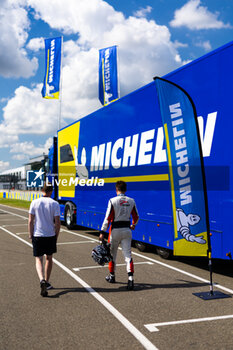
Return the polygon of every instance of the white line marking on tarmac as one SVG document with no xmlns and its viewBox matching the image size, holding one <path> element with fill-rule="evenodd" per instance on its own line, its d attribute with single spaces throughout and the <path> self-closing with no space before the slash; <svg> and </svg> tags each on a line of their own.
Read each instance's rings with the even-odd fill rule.
<svg viewBox="0 0 233 350">
<path fill-rule="evenodd" d="M 25 220 L 28 220 L 28 217 L 25 217 L 21 215 L 14 213 L 5 211 L 5 210 L 0 209 L 2 212 L 11 214 L 12 215 L 19 217 Z"/>
<path fill-rule="evenodd" d="M 94 269 L 98 268 L 109 267 L 106 265 L 104 266 L 89 266 L 85 267 L 73 268 L 72 270 L 76 271 L 76 272 L 81 270 L 88 269 Z M 153 263 L 151 262 L 134 262 L 134 265 L 144 264 L 153 265 Z M 116 266 L 125 266 L 125 264 L 116 264 Z"/>
<path fill-rule="evenodd" d="M 160 265 L 168 268 L 183 274 L 198 280 L 204 282 L 208 284 L 210 283 L 210 281 L 193 274 L 180 269 L 162 262 L 156 260 L 148 257 L 144 256 L 143 255 L 138 253 L 133 252 L 131 253 L 139 257 L 142 257 L 148 260 L 156 263 Z M 225 287 L 219 284 L 215 284 L 214 282 L 214 285 L 215 287 L 223 290 L 232 294 L 233 294 L 233 290 Z"/>
<path fill-rule="evenodd" d="M 27 235 L 29 233 L 27 232 L 18 232 L 20 233 L 16 233 L 16 235 Z"/>
<path fill-rule="evenodd" d="M 29 224 L 26 223 L 24 224 L 5 224 L 0 226 L 5 227 L 9 227 L 7 226 L 14 227 L 22 226 L 26 226 Z"/>
<path fill-rule="evenodd" d="M 202 318 L 192 319 L 176 321 L 167 322 L 159 323 L 155 323 L 143 325 L 151 332 L 158 332 L 159 330 L 157 327 L 167 326 L 174 325 L 192 323 L 204 322 L 211 321 L 220 320 L 224 319 L 228 319 L 233 318 L 233 315 L 226 315 L 222 316 L 210 317 Z"/>
<path fill-rule="evenodd" d="M 93 243 L 95 243 L 95 241 L 77 241 L 73 242 L 65 242 L 57 243 L 57 245 L 61 245 L 72 244 L 77 244 L 90 243 L 88 244 Z"/>
<path fill-rule="evenodd" d="M 185 271 L 167 264 L 159 261 L 155 259 L 151 258 L 135 252 L 132 252 L 132 256 L 133 255 L 143 258 L 152 262 L 160 265 L 178 272 L 188 276 L 190 277 L 206 283 L 209 284 L 209 280 L 204 279 L 198 276 Z M 233 290 L 218 284 L 214 284 L 215 287 L 223 290 L 232 294 L 233 294 Z M 84 235 L 80 234 L 64 229 L 62 230 L 65 232 L 66 232 L 79 236 L 84 237 L 89 240 L 93 238 L 91 238 Z M 98 242 L 100 241 L 96 239 L 95 241 Z"/>
<path fill-rule="evenodd" d="M 9 219 L 0 219 L 0 225 L 3 226 L 12 226 L 7 224 L 9 221 Z M 14 222 L 15 226 L 19 226 L 15 223 L 19 223 L 21 222 L 17 220 L 20 220 L 16 218 L 15 220 L 14 218 Z"/>
<path fill-rule="evenodd" d="M 0 225 L 0 229 L 1 229 L 11 235 L 19 240 L 24 243 L 31 247 L 32 247 L 32 244 L 26 241 L 10 231 L 5 228 L 1 226 Z"/>
<path fill-rule="evenodd" d="M 57 265 L 74 279 L 82 286 L 97 300 L 116 318 L 117 318 L 120 323 L 139 341 L 146 350 L 158 350 L 154 344 L 149 341 L 132 323 L 125 317 L 112 305 L 106 300 L 97 292 L 83 280 L 68 268 L 57 260 L 53 258 L 53 262 Z M 31 247 L 33 245 L 13 233 L 5 228 L 4 228 L 0 226 L 0 228 L 12 236 L 16 238 Z"/>
<path fill-rule="evenodd" d="M 147 260 L 155 263 L 175 271 L 188 276 L 195 279 L 203 282 L 209 284 L 209 280 L 207 280 L 198 276 L 185 271 L 175 267 L 159 261 L 155 259 L 151 258 L 135 252 L 132 252 L 133 255 L 143 258 Z M 94 242 L 99 242 L 99 240 L 88 237 L 84 235 L 80 234 L 70 231 L 63 229 L 63 231 L 75 235 L 91 240 L 96 241 Z M 233 290 L 218 284 L 214 284 L 215 287 L 219 289 L 223 290 L 231 294 L 233 294 Z M 24 219 L 28 219 L 24 217 L 10 212 L 12 215 L 16 215 L 23 218 Z M 26 210 L 21 209 L 22 211 L 27 212 Z"/>
<path fill-rule="evenodd" d="M 91 238 L 85 235 L 70 231 L 71 230 L 62 229 L 62 232 L 66 232 L 70 234 L 84 238 L 90 240 L 94 242 L 100 242 L 99 239 L 97 239 Z"/>
<path fill-rule="evenodd" d="M 27 212 L 28 214 L 28 210 L 20 208 L 14 207 L 7 205 L 3 204 L 5 205 L 1 204 L 0 203 L 1 206 L 6 207 L 11 209 L 15 209 L 20 211 Z"/>
</svg>

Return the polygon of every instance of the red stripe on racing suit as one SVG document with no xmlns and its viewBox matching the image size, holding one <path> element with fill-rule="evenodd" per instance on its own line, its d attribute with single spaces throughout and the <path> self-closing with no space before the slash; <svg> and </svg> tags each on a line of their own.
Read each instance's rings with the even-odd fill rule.
<svg viewBox="0 0 233 350">
<path fill-rule="evenodd" d="M 132 233 L 129 227 L 130 225 L 130 219 L 132 215 L 132 224 L 135 225 L 137 224 L 139 217 L 134 199 L 133 199 L 122 194 L 110 199 L 108 205 L 105 217 L 101 230 L 106 232 L 111 222 L 113 223 L 113 227 L 109 236 L 109 240 L 111 244 L 111 253 L 113 257 L 113 265 L 110 263 L 109 268 L 110 273 L 114 273 L 113 267 L 115 268 L 116 264 L 116 260 L 117 250 L 120 243 L 121 243 L 122 248 L 125 259 L 126 264 L 127 272 L 133 272 L 133 263 L 131 255 L 131 247 Z"/>
</svg>

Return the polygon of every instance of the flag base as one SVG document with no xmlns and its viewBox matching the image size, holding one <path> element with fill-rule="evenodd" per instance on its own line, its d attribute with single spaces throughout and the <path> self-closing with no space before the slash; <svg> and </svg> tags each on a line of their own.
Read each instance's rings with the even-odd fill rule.
<svg viewBox="0 0 233 350">
<path fill-rule="evenodd" d="M 210 292 L 209 292 L 191 293 L 194 295 L 204 300 L 220 299 L 223 298 L 231 298 L 231 295 L 225 294 L 219 291 L 214 291 L 212 295 Z"/>
</svg>

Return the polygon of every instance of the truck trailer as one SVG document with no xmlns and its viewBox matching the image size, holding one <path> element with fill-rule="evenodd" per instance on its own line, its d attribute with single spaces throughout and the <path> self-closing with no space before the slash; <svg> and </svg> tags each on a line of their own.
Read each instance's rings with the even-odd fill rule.
<svg viewBox="0 0 233 350">
<path fill-rule="evenodd" d="M 69 229 L 77 225 L 99 230 L 103 221 L 109 198 L 115 196 L 115 181 L 124 180 L 127 184 L 127 194 L 135 199 L 140 217 L 139 222 L 133 234 L 133 239 L 142 251 L 147 244 L 156 246 L 160 256 L 168 257 L 173 249 L 173 233 L 174 235 L 170 184 L 164 134 L 154 80 L 152 82 L 79 120 L 59 130 L 49 153 L 47 177 L 55 186 L 54 197 L 61 205 L 61 218 Z M 205 168 L 210 223 L 212 258 L 230 259 L 233 252 L 233 238 L 231 218 L 233 214 L 232 168 L 233 162 L 233 123 L 232 119 L 233 83 L 233 41 L 207 54 L 168 74 L 164 78 L 179 85 L 191 96 L 196 108 Z"/>
</svg>

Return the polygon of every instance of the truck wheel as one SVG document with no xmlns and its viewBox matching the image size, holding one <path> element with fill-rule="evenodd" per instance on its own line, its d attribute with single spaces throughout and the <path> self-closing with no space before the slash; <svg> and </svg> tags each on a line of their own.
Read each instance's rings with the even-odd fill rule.
<svg viewBox="0 0 233 350">
<path fill-rule="evenodd" d="M 168 249 L 160 247 L 156 247 L 156 252 L 157 250 L 158 255 L 164 259 L 169 259 L 172 255 L 172 251 Z"/>
<path fill-rule="evenodd" d="M 74 228 L 74 219 L 70 206 L 67 206 L 65 210 L 65 223 L 67 228 L 70 229 Z"/>
<path fill-rule="evenodd" d="M 143 243 L 139 241 L 136 241 L 135 244 L 136 247 L 139 251 L 144 252 L 146 249 L 146 244 Z"/>
</svg>

